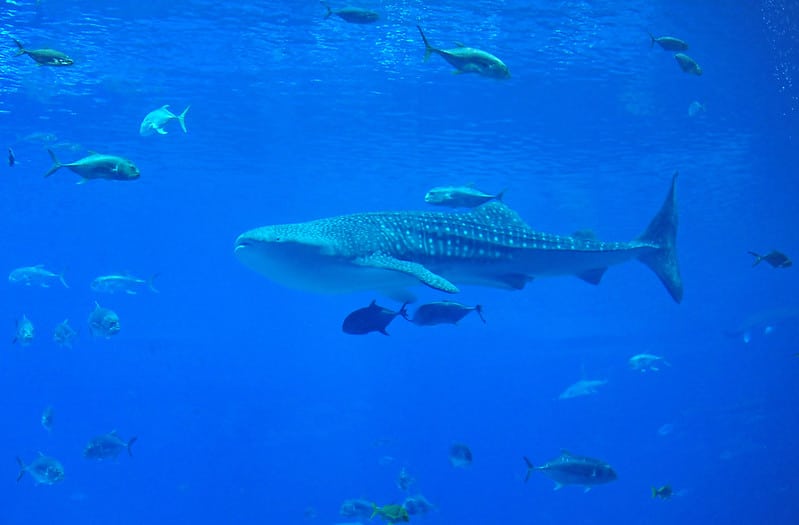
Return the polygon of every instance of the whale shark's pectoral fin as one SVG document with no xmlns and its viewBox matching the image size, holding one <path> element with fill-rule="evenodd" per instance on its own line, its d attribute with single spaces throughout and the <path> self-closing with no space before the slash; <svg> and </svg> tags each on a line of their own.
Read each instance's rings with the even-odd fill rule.
<svg viewBox="0 0 799 525">
<path fill-rule="evenodd" d="M 580 279 L 591 284 L 598 285 L 607 269 L 608 268 L 597 268 L 589 270 L 577 275 Z"/>
<path fill-rule="evenodd" d="M 387 255 L 379 254 L 374 254 L 369 256 L 356 259 L 354 263 L 361 266 L 400 272 L 411 276 L 431 287 L 449 293 L 458 293 L 459 289 L 452 283 L 443 277 L 432 272 L 421 264 L 402 260 Z"/>
<path fill-rule="evenodd" d="M 505 274 L 497 277 L 497 281 L 509 289 L 516 290 L 520 290 L 524 288 L 528 282 L 532 281 L 533 277 L 527 275 L 521 274 Z"/>
</svg>

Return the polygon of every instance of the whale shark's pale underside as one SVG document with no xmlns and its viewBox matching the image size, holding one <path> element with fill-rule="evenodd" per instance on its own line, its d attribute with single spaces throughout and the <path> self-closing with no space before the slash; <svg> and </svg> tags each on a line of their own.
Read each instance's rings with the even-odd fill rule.
<svg viewBox="0 0 799 525">
<path fill-rule="evenodd" d="M 604 242 L 587 235 L 563 236 L 535 231 L 526 224 L 517 213 L 502 203 L 493 201 L 463 213 L 433 212 L 374 212 L 339 216 L 302 223 L 265 226 L 244 233 L 236 239 L 235 254 L 249 267 L 284 285 L 310 291 L 334 293 L 374 290 L 396 296 L 411 286 L 421 283 L 443 292 L 456 293 L 459 285 L 480 285 L 519 290 L 536 277 L 559 275 L 575 275 L 596 285 L 608 267 L 636 258 L 654 271 L 675 301 L 681 302 L 683 291 L 676 253 L 677 213 L 675 195 L 676 173 L 665 201 L 643 234 L 631 242 Z"/>
</svg>

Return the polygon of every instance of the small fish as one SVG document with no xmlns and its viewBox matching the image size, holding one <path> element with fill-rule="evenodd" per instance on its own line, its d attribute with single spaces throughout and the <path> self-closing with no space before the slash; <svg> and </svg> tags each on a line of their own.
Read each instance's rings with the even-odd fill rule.
<svg viewBox="0 0 799 525">
<path fill-rule="evenodd" d="M 16 56 L 19 56 L 25 54 L 31 57 L 37 64 L 47 66 L 67 66 L 71 65 L 75 62 L 65 54 L 59 51 L 50 49 L 26 50 L 20 42 L 15 39 L 14 40 L 18 48 Z"/>
<path fill-rule="evenodd" d="M 90 440 L 84 449 L 83 454 L 85 458 L 90 459 L 100 460 L 112 458 L 116 458 L 123 450 L 127 450 L 128 455 L 132 457 L 132 452 L 131 447 L 137 441 L 138 437 L 132 437 L 127 441 L 120 438 L 114 429 L 110 432 L 96 437 Z"/>
<path fill-rule="evenodd" d="M 471 466 L 473 459 L 472 452 L 468 446 L 462 443 L 455 443 L 451 445 L 449 452 L 449 460 L 453 467 L 460 468 L 465 468 Z"/>
<path fill-rule="evenodd" d="M 393 505 L 385 505 L 379 508 L 374 502 L 372 505 L 372 513 L 369 519 L 373 519 L 377 515 L 390 524 L 401 522 L 409 522 L 409 516 L 407 510 L 401 505 L 391 504 Z"/>
<path fill-rule="evenodd" d="M 682 40 L 678 38 L 668 36 L 656 37 L 651 33 L 649 33 L 651 40 L 651 48 L 657 43 L 662 49 L 669 51 L 674 51 L 678 52 L 688 50 L 688 44 Z"/>
<path fill-rule="evenodd" d="M 40 418 L 40 422 L 43 428 L 49 432 L 52 431 L 54 419 L 54 412 L 52 407 L 48 405 L 44 410 Z"/>
<path fill-rule="evenodd" d="M 158 292 L 154 285 L 154 281 L 158 274 L 155 274 L 146 280 L 123 274 L 124 275 L 111 275 L 101 276 L 94 279 L 91 284 L 91 288 L 94 292 L 101 293 L 107 293 L 124 292 L 129 295 L 136 295 L 138 288 L 145 287 L 156 294 Z"/>
<path fill-rule="evenodd" d="M 701 103 L 697 101 L 692 101 L 688 108 L 688 116 L 692 118 L 706 111 L 706 106 Z"/>
<path fill-rule="evenodd" d="M 658 488 L 654 487 L 651 488 L 651 492 L 652 498 L 669 499 L 673 495 L 673 491 L 671 485 L 665 485 Z"/>
<path fill-rule="evenodd" d="M 680 53 L 675 54 L 675 58 L 681 68 L 684 72 L 694 74 L 698 76 L 702 75 L 703 71 L 696 61 L 687 55 Z"/>
<path fill-rule="evenodd" d="M 33 341 L 35 334 L 34 326 L 30 320 L 24 314 L 16 323 L 16 334 L 12 342 L 13 343 L 18 343 L 22 346 L 29 346 Z"/>
<path fill-rule="evenodd" d="M 104 337 L 107 339 L 116 334 L 120 331 L 120 324 L 118 315 L 113 311 L 109 309 L 101 307 L 99 303 L 95 302 L 95 308 L 89 316 L 88 321 L 90 331 L 94 337 Z"/>
<path fill-rule="evenodd" d="M 566 485 L 579 485 L 584 487 L 586 492 L 593 486 L 608 483 L 617 479 L 617 474 L 609 464 L 597 459 L 574 455 L 566 451 L 562 451 L 561 456 L 541 466 L 536 467 L 528 458 L 524 457 L 528 470 L 525 478 L 525 482 L 529 480 L 531 473 L 535 471 L 541 471 L 556 482 L 555 491 Z"/>
<path fill-rule="evenodd" d="M 10 273 L 8 279 L 11 284 L 30 286 L 38 286 L 44 288 L 49 288 L 51 282 L 58 280 L 65 288 L 69 288 L 64 278 L 63 273 L 57 274 L 45 269 L 43 265 L 39 264 L 34 266 L 16 268 Z"/>
<path fill-rule="evenodd" d="M 663 365 L 666 366 L 671 366 L 669 362 L 662 357 L 650 354 L 639 354 L 630 358 L 628 362 L 630 366 L 633 370 L 644 372 L 651 371 L 659 371 L 659 366 Z"/>
<path fill-rule="evenodd" d="M 396 483 L 397 487 L 404 492 L 407 492 L 410 487 L 415 483 L 415 479 L 409 474 L 407 470 L 403 467 L 400 471 Z"/>
<path fill-rule="evenodd" d="M 457 47 L 452 49 L 446 50 L 438 49 L 431 46 L 428 41 L 420 26 L 417 25 L 425 46 L 425 53 L 424 57 L 425 61 L 434 53 L 439 55 L 446 61 L 455 68 L 455 74 L 470 73 L 475 73 L 479 75 L 497 79 L 506 79 L 511 77 L 508 68 L 500 59 L 493 55 L 484 51 L 478 49 L 467 47 L 460 43 L 456 43 Z"/>
<path fill-rule="evenodd" d="M 21 480 L 25 473 L 29 474 L 37 484 L 52 485 L 61 481 L 64 479 L 64 469 L 61 463 L 56 459 L 44 455 L 40 452 L 38 456 L 29 464 L 25 465 L 21 458 L 17 457 L 17 462 L 20 468 L 17 479 L 17 483 Z"/>
<path fill-rule="evenodd" d="M 471 312 L 475 311 L 484 324 L 486 322 L 483 316 L 483 308 L 480 304 L 473 306 L 468 306 L 452 301 L 441 301 L 424 304 L 418 307 L 410 321 L 420 326 L 429 326 L 441 324 L 456 324 L 463 318 Z"/>
<path fill-rule="evenodd" d="M 41 143 L 43 144 L 52 143 L 59 139 L 56 134 L 47 132 L 33 132 L 21 138 L 22 141 L 36 143 Z"/>
<path fill-rule="evenodd" d="M 566 390 L 559 395 L 558 399 L 569 399 L 577 397 L 596 394 L 599 387 L 607 384 L 607 380 L 581 380 L 568 387 Z"/>
<path fill-rule="evenodd" d="M 322 1 L 321 4 L 327 9 L 327 13 L 324 18 L 327 19 L 334 15 L 335 15 L 349 23 L 364 24 L 375 23 L 379 18 L 379 14 L 373 11 L 356 7 L 345 7 L 334 11 L 326 2 Z"/>
<path fill-rule="evenodd" d="M 169 110 L 169 104 L 152 111 L 145 116 L 140 126 L 140 136 L 149 136 L 157 133 L 163 135 L 168 133 L 163 127 L 171 120 L 178 120 L 179 123 L 184 133 L 187 133 L 185 122 L 185 116 L 191 105 L 187 106 L 180 115 L 176 115 Z"/>
<path fill-rule="evenodd" d="M 10 146 L 8 149 L 8 163 L 9 167 L 13 167 L 14 166 L 16 162 L 16 158 L 13 150 Z"/>
<path fill-rule="evenodd" d="M 775 268 L 787 268 L 792 266 L 792 262 L 788 256 L 776 250 L 774 250 L 764 255 L 763 255 L 750 251 L 748 253 L 756 258 L 755 259 L 752 265 L 753 267 L 764 261 L 766 262 Z"/>
<path fill-rule="evenodd" d="M 407 511 L 409 515 L 424 515 L 434 509 L 433 504 L 428 501 L 422 494 L 415 494 L 417 495 L 410 496 L 405 499 L 402 505 Z"/>
<path fill-rule="evenodd" d="M 408 321 L 408 316 L 405 303 L 398 312 L 377 305 L 374 299 L 368 307 L 358 309 L 349 314 L 344 320 L 342 325 L 342 329 L 346 334 L 360 335 L 367 334 L 371 332 L 378 332 L 384 335 L 389 335 L 386 330 L 387 326 L 399 315 Z"/>
<path fill-rule="evenodd" d="M 468 185 L 466 186 L 451 186 L 437 187 L 433 188 L 426 193 L 424 200 L 429 204 L 454 208 L 473 208 L 493 200 L 501 201 L 504 194 L 504 190 L 494 195 L 483 192 Z"/>
<path fill-rule="evenodd" d="M 48 177 L 64 166 L 84 178 L 77 184 L 82 184 L 90 180 L 96 179 L 117 180 L 123 181 L 134 180 L 140 178 L 140 172 L 133 162 L 122 157 L 95 153 L 71 163 L 65 164 L 60 163 L 53 151 L 48 149 L 49 154 L 53 162 L 53 166 L 44 176 Z"/>
<path fill-rule="evenodd" d="M 70 349 L 72 348 L 72 344 L 78 333 L 69 325 L 68 319 L 66 319 L 58 324 L 54 330 L 53 341 L 60 346 Z"/>
<path fill-rule="evenodd" d="M 343 502 L 338 513 L 343 517 L 348 518 L 354 518 L 360 520 L 368 520 L 372 514 L 372 503 L 369 501 L 361 499 L 350 499 Z"/>
</svg>

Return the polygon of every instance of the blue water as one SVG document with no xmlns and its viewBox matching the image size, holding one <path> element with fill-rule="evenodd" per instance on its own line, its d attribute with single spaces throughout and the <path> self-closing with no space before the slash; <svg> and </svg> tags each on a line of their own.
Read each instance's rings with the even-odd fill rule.
<svg viewBox="0 0 799 525">
<path fill-rule="evenodd" d="M 375 25 L 354 25 L 332 17 L 316 2 L 126 2 L 8 0 L 0 10 L 0 146 L 13 147 L 18 164 L 0 167 L 0 272 L 38 263 L 65 273 L 70 289 L 2 285 L 0 308 L 0 524 L 79 523 L 337 523 L 340 504 L 351 497 L 398 504 L 407 496 L 395 484 L 403 466 L 435 509 L 412 523 L 797 523 L 798 317 L 763 321 L 748 342 L 724 335 L 758 312 L 799 307 L 796 269 L 752 268 L 747 251 L 778 249 L 798 258 L 799 8 L 795 2 L 575 1 L 362 2 L 383 16 Z M 466 286 L 457 301 L 485 304 L 487 324 L 470 315 L 457 327 L 420 328 L 397 319 L 385 335 L 349 336 L 340 331 L 344 315 L 374 299 L 396 309 L 394 301 L 371 293 L 327 297 L 288 289 L 247 269 L 232 255 L 235 236 L 252 227 L 363 211 L 427 209 L 422 197 L 431 186 L 470 183 L 492 192 L 507 188 L 505 201 L 536 230 L 565 234 L 590 227 L 603 239 L 626 240 L 637 236 L 656 212 L 677 169 L 680 222 L 678 245 L 686 299 L 677 306 L 648 268 L 634 262 L 611 268 L 598 287 L 567 277 L 537 280 L 518 292 Z M 608 461 L 619 480 L 584 493 L 578 486 L 552 491 L 552 482 L 539 472 L 525 484 L 524 455 L 539 464 L 556 457 L 562 449 Z M 416 24 L 423 26 L 432 44 L 447 48 L 456 40 L 498 55 L 513 77 L 504 81 L 457 74 L 437 55 L 425 63 Z M 131 158 L 142 172 L 138 181 L 84 183 L 65 168 L 46 180 L 49 146 L 67 163 L 93 150 Z M 98 295 L 88 285 L 98 275 L 121 272 L 157 277 L 158 293 Z M 81 455 L 88 439 L 116 428 L 122 437 L 139 436 L 131 457 L 92 463 Z M 28 475 L 17 483 L 16 456 L 30 462 L 41 451 L 62 461 L 67 477 L 54 486 L 36 486 Z M 701 77 L 684 74 L 668 51 L 650 47 L 647 31 L 682 37 L 705 72 Z M 171 121 L 167 136 L 138 136 L 142 117 L 165 103 L 178 113 L 189 103 L 186 135 Z M 109 340 L 90 337 L 86 320 L 96 301 L 120 314 L 122 330 Z M 30 48 L 55 47 L 76 60 L 69 68 L 47 68 L 15 55 L 14 37 Z M 626 359 L 642 351 L 665 356 L 673 365 L 653 374 L 630 371 Z M 560 401 L 557 395 L 579 379 L 605 379 L 609 382 L 593 395 Z M 51 329 L 66 317 L 81 331 L 71 351 L 54 345 Z M 475 457 L 470 469 L 453 469 L 446 456 L 452 442 L 468 443 Z M 13 344 L 14 322 L 25 313 L 36 326 L 37 337 L 28 348 Z M 650 487 L 670 483 L 676 494 L 668 501 L 651 499 Z M 55 409 L 53 431 L 43 430 L 38 418 L 47 405 Z M 419 288 L 420 301 L 443 299 L 440 294 Z M 692 100 L 706 105 L 706 112 L 688 117 Z"/>
</svg>

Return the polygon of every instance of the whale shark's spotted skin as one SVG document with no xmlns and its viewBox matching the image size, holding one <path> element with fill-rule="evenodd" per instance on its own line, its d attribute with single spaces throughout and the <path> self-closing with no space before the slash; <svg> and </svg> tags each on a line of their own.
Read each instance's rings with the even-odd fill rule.
<svg viewBox="0 0 799 525">
<path fill-rule="evenodd" d="M 677 302 L 683 295 L 675 251 L 676 215 L 673 183 L 664 206 L 641 237 L 630 242 L 603 242 L 584 235 L 562 236 L 533 230 L 512 210 L 501 202 L 492 201 L 465 213 L 430 212 L 376 212 L 347 215 L 294 224 L 267 226 L 244 233 L 237 239 L 236 253 L 246 264 L 277 281 L 303 289 L 326 292 L 344 292 L 360 290 L 394 291 L 421 282 L 439 290 L 454 293 L 458 291 L 456 284 L 475 284 L 514 289 L 518 289 L 537 276 L 572 274 L 596 284 L 608 266 L 637 258 L 654 270 Z"/>
</svg>

